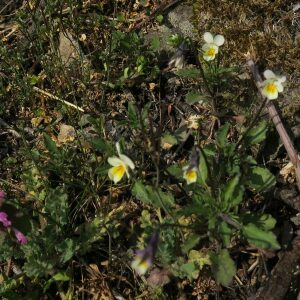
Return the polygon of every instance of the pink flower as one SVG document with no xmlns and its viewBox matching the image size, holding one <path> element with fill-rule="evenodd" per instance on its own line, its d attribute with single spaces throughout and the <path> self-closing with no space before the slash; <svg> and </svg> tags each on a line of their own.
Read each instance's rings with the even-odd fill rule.
<svg viewBox="0 0 300 300">
<path fill-rule="evenodd" d="M 4 212 L 0 212 L 0 223 L 1 221 L 4 227 L 9 227 L 11 226 L 11 222 L 8 218 L 8 215 Z"/>
<path fill-rule="evenodd" d="M 18 241 L 21 245 L 27 244 L 27 239 L 25 235 L 21 232 L 15 228 L 13 228 L 15 235 Z"/>
</svg>

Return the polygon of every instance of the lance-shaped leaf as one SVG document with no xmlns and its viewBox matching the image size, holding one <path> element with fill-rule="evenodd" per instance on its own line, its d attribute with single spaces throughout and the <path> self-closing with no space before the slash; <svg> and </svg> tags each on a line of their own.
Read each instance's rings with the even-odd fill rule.
<svg viewBox="0 0 300 300">
<path fill-rule="evenodd" d="M 227 249 L 222 249 L 219 253 L 215 254 L 211 254 L 211 259 L 212 263 L 211 268 L 214 275 L 218 283 L 222 284 L 224 286 L 228 286 L 232 280 L 232 279 L 236 272 L 236 268 L 234 262 L 231 258 Z"/>
</svg>

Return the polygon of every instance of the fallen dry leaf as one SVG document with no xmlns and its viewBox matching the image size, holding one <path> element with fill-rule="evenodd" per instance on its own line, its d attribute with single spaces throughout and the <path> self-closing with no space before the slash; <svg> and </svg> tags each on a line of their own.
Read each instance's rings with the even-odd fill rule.
<svg viewBox="0 0 300 300">
<path fill-rule="evenodd" d="M 62 124 L 60 128 L 60 132 L 59 133 L 57 139 L 60 144 L 62 144 L 74 141 L 75 137 L 75 131 L 74 127 L 70 126 L 71 125 Z"/>
</svg>

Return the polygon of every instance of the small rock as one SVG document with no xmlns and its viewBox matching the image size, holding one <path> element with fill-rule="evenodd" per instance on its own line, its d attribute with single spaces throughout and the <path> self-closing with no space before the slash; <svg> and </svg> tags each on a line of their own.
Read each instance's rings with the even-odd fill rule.
<svg viewBox="0 0 300 300">
<path fill-rule="evenodd" d="M 59 35 L 59 53 L 61 57 L 63 64 L 68 65 L 75 59 L 80 57 L 80 48 L 78 43 L 72 36 L 68 31 L 64 32 L 60 32 Z"/>
<path fill-rule="evenodd" d="M 180 32 L 184 37 L 195 38 L 194 27 L 191 22 L 190 20 L 193 15 L 193 8 L 190 6 L 184 4 L 180 5 L 179 5 L 169 12 L 168 16 L 168 20 L 170 23 L 175 29 L 175 30 Z"/>
</svg>

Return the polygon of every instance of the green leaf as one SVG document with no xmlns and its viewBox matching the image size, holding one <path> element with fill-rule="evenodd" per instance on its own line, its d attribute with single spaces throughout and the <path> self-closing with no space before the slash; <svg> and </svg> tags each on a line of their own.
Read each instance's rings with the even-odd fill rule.
<svg viewBox="0 0 300 300">
<path fill-rule="evenodd" d="M 267 231 L 271 230 L 275 227 L 276 223 L 276 220 L 269 214 L 265 214 L 261 216 L 260 215 L 258 222 L 260 224 L 259 228 L 260 227 Z"/>
<path fill-rule="evenodd" d="M 197 245 L 200 240 L 200 235 L 196 234 L 191 234 L 188 238 L 184 243 L 181 248 L 182 248 L 183 253 L 188 253 L 188 251 Z"/>
<path fill-rule="evenodd" d="M 183 170 L 182 172 L 182 167 L 177 164 L 176 164 L 169 166 L 167 169 L 168 172 L 173 176 L 179 179 L 182 178 Z"/>
<path fill-rule="evenodd" d="M 68 195 L 64 190 L 63 188 L 58 187 L 54 189 L 49 189 L 48 192 L 47 196 L 45 200 L 45 207 L 44 205 L 45 212 L 51 216 L 51 220 L 49 217 L 49 223 L 54 222 L 58 224 L 63 225 L 67 224 L 68 220 L 69 205 L 68 200 Z"/>
<path fill-rule="evenodd" d="M 96 138 L 92 140 L 91 139 L 92 146 L 94 150 L 98 150 L 99 151 L 106 154 L 111 155 L 115 152 L 114 151 L 111 145 L 107 143 L 104 139 L 100 138 Z"/>
<path fill-rule="evenodd" d="M 220 127 L 220 128 L 217 132 L 216 136 L 216 140 L 219 147 L 222 148 L 226 146 L 227 142 L 227 137 L 228 131 L 230 127 L 230 125 L 231 124 L 227 123 Z"/>
<path fill-rule="evenodd" d="M 163 15 L 158 15 L 154 18 L 160 23 L 162 23 L 164 18 Z"/>
<path fill-rule="evenodd" d="M 39 81 L 39 77 L 35 75 L 32 75 L 30 78 L 30 85 L 35 86 L 33 85 L 37 85 L 35 84 Z"/>
<path fill-rule="evenodd" d="M 45 283 L 43 289 L 44 293 L 46 292 L 53 282 L 57 281 L 58 282 L 60 281 L 65 282 L 70 280 L 72 278 L 65 272 L 61 272 L 57 273 Z"/>
<path fill-rule="evenodd" d="M 208 253 L 204 253 L 200 251 L 195 250 L 191 250 L 188 255 L 189 259 L 189 262 L 193 262 L 198 266 L 201 271 L 203 267 L 205 266 L 203 265 L 211 265 L 210 255 Z"/>
<path fill-rule="evenodd" d="M 133 102 L 129 102 L 128 105 L 128 118 L 130 122 L 130 125 L 134 127 L 134 128 L 138 128 L 139 126 L 139 121 L 138 114 L 136 106 Z"/>
<path fill-rule="evenodd" d="M 259 125 L 249 130 L 246 134 L 244 138 L 244 142 L 246 146 L 248 146 L 260 143 L 261 141 L 265 140 L 266 136 L 266 133 L 268 129 L 267 122 L 265 121 L 263 121 L 259 123 Z"/>
<path fill-rule="evenodd" d="M 182 77 L 186 77 L 198 79 L 200 76 L 201 78 L 201 74 L 200 70 L 199 70 L 195 68 L 187 68 L 185 69 L 181 69 L 176 72 L 177 75 Z"/>
<path fill-rule="evenodd" d="M 227 287 L 230 283 L 232 279 L 236 272 L 236 268 L 234 262 L 231 258 L 227 249 L 222 249 L 219 253 L 215 254 L 211 254 L 211 258 L 212 264 L 211 268 L 218 283 L 222 284 L 222 285 Z"/>
<path fill-rule="evenodd" d="M 129 77 L 129 67 L 126 67 L 123 72 L 123 75 L 124 79 L 128 79 Z"/>
<path fill-rule="evenodd" d="M 70 260 L 74 254 L 77 248 L 72 239 L 68 238 L 61 243 L 55 246 L 56 250 L 61 254 L 60 258 L 60 262 L 63 263 L 64 263 Z"/>
<path fill-rule="evenodd" d="M 153 51 L 155 51 L 159 50 L 160 46 L 160 40 L 158 36 L 154 36 L 151 41 L 151 47 Z"/>
<path fill-rule="evenodd" d="M 201 182 L 202 185 L 206 185 L 206 183 L 208 176 L 208 168 L 206 160 L 203 154 L 203 153 L 200 152 L 199 167 L 199 178 Z"/>
<path fill-rule="evenodd" d="M 272 230 L 275 226 L 276 224 L 276 220 L 269 214 L 258 215 L 258 214 L 250 212 L 248 212 L 246 213 L 241 215 L 241 217 L 240 217 L 243 224 L 252 223 L 254 224 L 261 229 L 265 230 L 266 231 Z"/>
<path fill-rule="evenodd" d="M 172 146 L 177 144 L 178 142 L 175 136 L 174 136 L 170 134 L 164 134 L 161 138 L 161 145 L 164 149 L 168 149 L 172 147 Z"/>
<path fill-rule="evenodd" d="M 250 244 L 254 245 L 259 248 L 268 249 L 273 249 L 275 250 L 280 249 L 280 245 L 277 241 L 276 237 L 273 233 L 269 231 L 265 231 L 259 228 L 255 225 L 251 223 L 248 224 L 243 226 L 243 233 L 244 235 L 247 239 L 249 243 Z"/>
<path fill-rule="evenodd" d="M 107 176 L 108 171 L 111 167 L 110 165 L 106 164 L 102 165 L 101 165 L 95 168 L 95 174 L 97 174 L 103 176 Z"/>
<path fill-rule="evenodd" d="M 275 177 L 268 169 L 256 166 L 251 168 L 250 167 L 250 171 L 248 175 L 248 179 L 247 184 L 252 188 L 258 191 L 259 192 L 265 192 L 272 188 L 276 183 L 276 181 Z"/>
<path fill-rule="evenodd" d="M 230 243 L 231 233 L 231 229 L 227 223 L 222 221 L 219 227 L 219 232 L 223 241 L 225 247 L 229 247 Z"/>
<path fill-rule="evenodd" d="M 192 104 L 200 102 L 207 102 L 208 99 L 206 95 L 204 95 L 201 93 L 197 91 L 193 90 L 194 91 L 190 91 L 186 94 L 185 99 L 188 104 Z"/>
<path fill-rule="evenodd" d="M 203 150 L 206 156 L 209 157 L 215 157 L 215 156 L 217 153 L 216 148 L 214 144 L 206 144 L 205 146 L 204 144 Z"/>
<path fill-rule="evenodd" d="M 165 265 L 170 265 L 171 262 L 174 261 L 174 257 L 177 255 L 178 247 L 177 230 L 179 229 L 172 227 L 164 227 L 162 231 L 161 229 L 160 236 L 160 242 L 158 246 L 158 252 L 157 254 L 161 263 Z M 153 224 L 150 228 L 152 227 L 153 229 Z"/>
<path fill-rule="evenodd" d="M 69 275 L 65 272 L 58 272 L 60 273 L 56 273 L 52 278 L 56 281 L 69 281 L 71 279 Z"/>
<path fill-rule="evenodd" d="M 149 110 L 152 104 L 153 103 L 149 102 L 143 107 L 142 112 L 142 120 L 143 120 L 146 125 L 147 123 L 147 119 L 149 115 Z"/>
<path fill-rule="evenodd" d="M 180 268 L 180 270 L 186 274 L 186 275 L 190 280 L 197 279 L 199 275 L 199 268 L 193 262 L 189 262 L 185 264 L 183 264 Z"/>
<path fill-rule="evenodd" d="M 126 20 L 124 15 L 122 14 L 118 14 L 117 16 L 117 20 L 120 22 L 124 22 Z"/>
<path fill-rule="evenodd" d="M 238 175 L 237 175 L 233 178 L 226 184 L 223 192 L 224 202 L 232 207 L 238 204 L 242 201 L 244 192 L 244 188 L 242 184 L 241 186 L 240 180 L 240 176 Z"/>
<path fill-rule="evenodd" d="M 157 189 L 151 186 L 147 185 L 145 185 L 139 181 L 136 181 L 132 189 L 132 194 L 139 200 L 147 204 L 150 204 L 157 208 L 172 207 L 173 207 L 175 202 L 174 198 L 170 193 L 164 192 L 160 189 L 159 188 Z"/>
<path fill-rule="evenodd" d="M 59 152 L 59 151 L 55 143 L 52 139 L 48 134 L 45 133 L 43 134 L 45 147 L 46 147 L 50 154 L 50 155 L 55 156 L 60 153 Z"/>
</svg>

